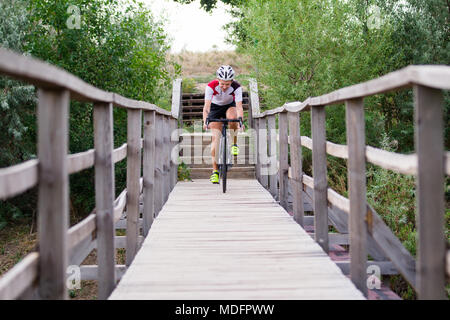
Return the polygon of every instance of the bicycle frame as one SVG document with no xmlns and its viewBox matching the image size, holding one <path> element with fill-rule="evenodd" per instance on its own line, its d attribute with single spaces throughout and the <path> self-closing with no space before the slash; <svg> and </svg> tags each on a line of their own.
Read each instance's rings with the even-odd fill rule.
<svg viewBox="0 0 450 320">
<path fill-rule="evenodd" d="M 242 125 L 241 120 L 235 119 L 207 119 L 206 125 L 212 122 L 221 122 L 223 123 L 220 141 L 219 146 L 219 158 L 217 162 L 218 165 L 224 193 L 226 192 L 226 182 L 227 170 L 232 167 L 232 163 L 231 152 L 227 152 L 228 148 L 227 141 L 227 130 L 229 122 L 238 122 Z M 217 155 L 216 158 L 217 160 Z"/>
</svg>

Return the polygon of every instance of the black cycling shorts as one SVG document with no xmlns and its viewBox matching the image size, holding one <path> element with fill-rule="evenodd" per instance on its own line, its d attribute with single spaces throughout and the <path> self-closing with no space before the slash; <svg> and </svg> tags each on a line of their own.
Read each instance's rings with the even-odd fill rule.
<svg viewBox="0 0 450 320">
<path fill-rule="evenodd" d="M 234 101 L 232 103 L 225 105 L 222 106 L 211 103 L 210 111 L 208 115 L 208 119 L 226 119 L 226 113 L 228 109 L 228 108 L 237 106 L 236 105 Z"/>
</svg>

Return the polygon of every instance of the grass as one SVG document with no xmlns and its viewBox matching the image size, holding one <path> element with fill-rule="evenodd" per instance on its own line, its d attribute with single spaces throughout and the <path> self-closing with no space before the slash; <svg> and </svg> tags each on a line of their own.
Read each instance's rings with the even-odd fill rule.
<svg viewBox="0 0 450 320">
<path fill-rule="evenodd" d="M 181 74 L 183 78 L 188 77 L 194 77 L 197 81 L 206 82 L 211 81 L 210 76 L 214 77 L 216 70 L 222 65 L 231 65 L 237 75 L 242 74 L 250 74 L 252 70 L 249 57 L 234 51 L 222 51 L 212 50 L 214 51 L 200 52 L 183 51 L 180 53 L 169 55 L 169 59 L 181 65 Z"/>
<path fill-rule="evenodd" d="M 36 233 L 30 233 L 30 225 L 23 222 L 13 224 L 11 223 L 4 227 L 0 232 L 0 276 L 5 273 L 24 258 L 28 254 L 34 251 L 37 242 Z"/>
<path fill-rule="evenodd" d="M 35 251 L 37 243 L 37 232 L 30 232 L 31 224 L 24 220 L 16 223 L 9 223 L 7 226 L 0 230 L 0 276 L 1 276 L 11 269 L 27 255 L 32 252 Z M 97 299 L 97 294 L 98 290 L 97 281 L 89 280 L 82 280 L 80 289 L 68 290 L 69 298 L 73 300 L 93 300 Z M 85 258 L 81 265 L 97 265 L 97 253 L 95 249 Z M 116 249 L 116 264 L 125 264 L 125 249 Z M 117 230 L 116 235 L 118 236 L 126 234 L 125 230 Z"/>
<path fill-rule="evenodd" d="M 250 63 L 250 59 L 247 55 L 240 54 L 234 51 L 222 51 L 212 50 L 214 51 L 200 52 L 182 51 L 181 53 L 171 54 L 167 58 L 181 66 L 181 76 L 183 80 L 183 93 L 203 93 L 206 85 L 208 83 L 216 78 L 216 70 L 222 65 L 231 65 L 235 71 L 236 75 L 236 80 L 242 84 L 244 89 L 248 88 L 248 79 L 253 70 Z"/>
</svg>

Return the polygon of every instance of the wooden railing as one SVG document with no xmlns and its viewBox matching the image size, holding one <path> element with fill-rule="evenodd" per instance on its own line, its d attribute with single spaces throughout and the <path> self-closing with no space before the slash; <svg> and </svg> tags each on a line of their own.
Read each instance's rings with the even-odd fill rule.
<svg viewBox="0 0 450 320">
<path fill-rule="evenodd" d="M 443 90 L 450 90 L 450 66 L 410 66 L 374 80 L 344 88 L 318 97 L 310 98 L 303 102 L 294 102 L 253 116 L 258 133 L 257 154 L 257 179 L 287 208 L 288 184 L 292 186 L 294 219 L 301 225 L 314 223 L 314 239 L 328 253 L 330 243 L 350 244 L 350 276 L 357 288 L 367 295 L 367 266 L 374 264 L 379 266 L 385 274 L 398 270 L 417 292 L 420 299 L 438 299 L 445 298 L 446 273 L 449 274 L 449 253 L 446 248 L 447 241 L 444 236 L 444 176 L 450 174 L 450 152 L 444 152 L 443 123 Z M 416 176 L 417 190 L 417 225 L 419 237 L 417 247 L 417 263 L 366 200 L 366 161 L 392 171 Z M 364 98 L 369 96 L 413 86 L 415 111 L 415 136 L 416 154 L 404 155 L 385 151 L 365 145 Z M 339 145 L 326 141 L 325 128 L 325 107 L 345 102 L 346 115 L 347 145 Z M 347 160 L 349 200 L 327 186 L 327 154 Z M 301 136 L 299 129 L 300 113 L 311 110 L 312 138 Z M 312 150 L 313 178 L 304 174 L 302 168 L 302 146 Z M 315 218 L 304 216 L 303 203 L 311 203 Z M 328 234 L 329 221 L 341 234 Z M 377 261 L 367 261 L 368 253 Z M 276 126 L 276 116 L 278 116 L 278 145 Z M 290 157 L 288 157 L 288 146 L 290 146 Z"/>
<path fill-rule="evenodd" d="M 367 265 L 377 264 L 384 273 L 398 271 L 416 290 L 421 298 L 444 298 L 445 272 L 449 273 L 449 259 L 443 227 L 444 215 L 443 178 L 450 173 L 450 154 L 443 151 L 442 90 L 450 89 L 450 68 L 445 66 L 411 66 L 383 77 L 301 102 L 288 103 L 279 108 L 260 113 L 256 82 L 250 82 L 251 113 L 250 127 L 257 129 L 257 179 L 287 208 L 288 185 L 292 185 L 294 218 L 301 225 L 314 223 L 316 240 L 326 252 L 331 242 L 349 244 L 351 261 L 348 267 L 352 280 L 361 291 L 367 293 Z M 142 240 L 148 233 L 154 218 L 160 211 L 177 180 L 176 156 L 171 155 L 178 141 L 178 126 L 181 110 L 181 80 L 174 81 L 172 113 L 145 102 L 133 100 L 93 87 L 67 72 L 37 60 L 0 49 L 0 73 L 24 80 L 38 87 L 38 158 L 10 167 L 0 169 L 0 199 L 7 199 L 38 185 L 38 251 L 31 253 L 0 278 L 0 299 L 32 298 L 67 299 L 66 281 L 68 265 L 79 265 L 92 250 L 97 248 L 98 265 L 81 266 L 81 279 L 98 279 L 99 299 L 107 298 L 123 273 L 133 260 Z M 366 200 L 365 165 L 366 161 L 393 171 L 417 176 L 418 226 L 419 237 L 417 263 Z M 365 146 L 363 97 L 406 87 L 414 87 L 416 119 L 416 155 L 402 155 Z M 68 229 L 68 175 L 95 166 L 95 184 L 96 206 L 95 211 L 78 224 Z M 68 156 L 68 117 L 70 100 L 94 102 L 94 149 Z M 347 146 L 327 142 L 325 135 L 325 106 L 344 102 L 347 106 Z M 349 200 L 327 186 L 326 153 L 348 160 Z M 127 143 L 113 150 L 113 107 L 126 108 L 128 113 Z M 127 158 L 127 188 L 114 200 L 114 164 Z M 302 173 L 302 146 L 311 149 L 313 154 L 313 178 Z M 301 136 L 299 122 L 300 113 L 311 110 L 312 138 Z M 115 248 L 126 248 L 126 265 L 115 265 Z M 303 203 L 310 203 L 314 210 L 314 218 L 304 215 Z M 115 236 L 115 228 L 126 229 L 126 237 Z M 342 234 L 328 234 L 329 222 Z M 143 150 L 143 176 L 141 177 L 141 150 Z M 140 198 L 142 194 L 142 216 L 140 220 Z M 376 261 L 367 261 L 368 252 Z M 278 140 L 276 130 L 276 116 L 278 120 Z M 121 219 L 126 208 L 126 219 Z"/>
<path fill-rule="evenodd" d="M 174 99 L 172 113 L 149 103 L 128 99 L 117 94 L 103 91 L 86 83 L 80 79 L 65 71 L 38 60 L 20 55 L 0 48 L 0 73 L 34 84 L 38 89 L 38 109 L 37 113 L 38 129 L 38 158 L 13 166 L 0 169 L 0 199 L 7 199 L 38 185 L 38 251 L 31 253 L 0 278 L 0 299 L 34 298 L 47 299 L 66 299 L 68 294 L 66 286 L 68 265 L 80 265 L 92 250 L 96 248 L 98 265 L 81 266 L 81 279 L 98 279 L 98 299 L 106 299 L 115 287 L 118 279 L 133 260 L 143 239 L 148 233 L 154 217 L 158 214 L 177 181 L 177 156 L 171 157 L 171 153 L 178 145 L 179 96 Z M 95 210 L 89 216 L 69 229 L 68 223 L 69 211 L 68 199 L 69 191 L 69 175 L 93 166 L 95 167 Z M 81 153 L 68 155 L 68 139 L 69 105 L 71 100 L 94 102 L 94 149 Z M 126 108 L 128 116 L 127 143 L 113 150 L 113 107 Z M 114 164 L 127 158 L 127 188 L 114 200 L 115 187 Z M 115 248 L 126 248 L 126 265 L 115 265 Z M 174 93 L 181 95 L 181 82 L 174 82 Z M 115 229 L 126 229 L 126 236 L 116 236 Z M 140 219 L 140 197 L 142 193 L 143 213 Z M 143 149 L 143 175 L 141 178 L 141 153 Z M 126 209 L 126 220 L 121 219 Z"/>
</svg>

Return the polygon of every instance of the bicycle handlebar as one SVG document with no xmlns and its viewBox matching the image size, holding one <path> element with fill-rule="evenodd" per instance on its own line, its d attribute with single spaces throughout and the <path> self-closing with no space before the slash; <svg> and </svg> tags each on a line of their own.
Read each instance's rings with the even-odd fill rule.
<svg viewBox="0 0 450 320">
<path fill-rule="evenodd" d="M 206 123 L 213 122 L 240 122 L 240 120 L 238 119 L 208 119 L 207 118 Z"/>
</svg>

